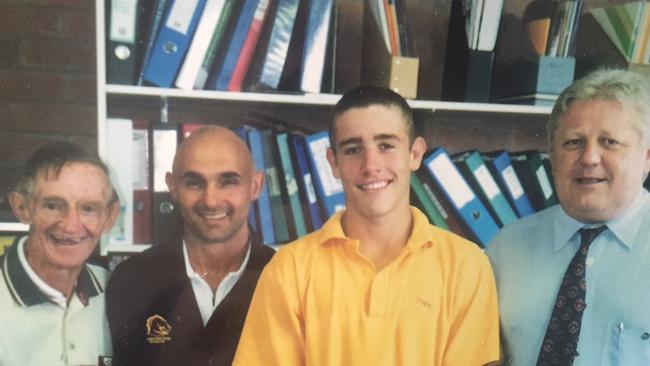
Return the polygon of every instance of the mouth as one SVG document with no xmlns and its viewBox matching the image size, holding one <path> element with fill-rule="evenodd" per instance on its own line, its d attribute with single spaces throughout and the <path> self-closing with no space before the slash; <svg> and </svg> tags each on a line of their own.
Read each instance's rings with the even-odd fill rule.
<svg viewBox="0 0 650 366">
<path fill-rule="evenodd" d="M 57 235 L 52 234 L 51 233 L 50 238 L 55 244 L 59 245 L 70 246 L 79 244 L 86 238 L 84 237 L 72 237 Z"/>
<path fill-rule="evenodd" d="M 378 180 L 380 181 L 376 181 L 357 185 L 357 189 L 358 188 L 365 191 L 370 191 L 383 189 L 393 182 L 393 180 Z"/>
<path fill-rule="evenodd" d="M 223 219 L 230 215 L 228 210 L 223 210 L 225 211 L 202 211 L 198 212 L 199 216 L 205 219 L 210 221 L 219 220 Z"/>
<path fill-rule="evenodd" d="M 591 177 L 579 177 L 574 179 L 579 184 L 588 185 L 601 183 L 606 181 L 607 180 L 603 178 Z"/>
</svg>

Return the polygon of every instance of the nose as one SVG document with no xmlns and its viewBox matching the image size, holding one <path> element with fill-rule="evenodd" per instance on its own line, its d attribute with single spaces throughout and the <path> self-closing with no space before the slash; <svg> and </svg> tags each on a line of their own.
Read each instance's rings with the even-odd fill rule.
<svg viewBox="0 0 650 366">
<path fill-rule="evenodd" d="M 79 213 L 76 208 L 71 208 L 63 217 L 59 223 L 59 227 L 66 232 L 72 233 L 77 231 L 83 228 L 83 224 Z"/>
<path fill-rule="evenodd" d="M 221 196 L 222 192 L 216 184 L 208 184 L 204 192 L 202 199 L 203 203 L 206 207 L 213 208 L 219 205 L 222 198 Z"/>
<path fill-rule="evenodd" d="M 601 158 L 602 150 L 600 146 L 596 143 L 592 142 L 586 142 L 583 147 L 580 156 L 580 160 L 582 164 L 587 165 L 594 165 L 599 163 Z"/>
<path fill-rule="evenodd" d="M 371 172 L 379 170 L 379 153 L 373 149 L 365 149 L 362 156 L 362 168 L 364 172 Z"/>
</svg>

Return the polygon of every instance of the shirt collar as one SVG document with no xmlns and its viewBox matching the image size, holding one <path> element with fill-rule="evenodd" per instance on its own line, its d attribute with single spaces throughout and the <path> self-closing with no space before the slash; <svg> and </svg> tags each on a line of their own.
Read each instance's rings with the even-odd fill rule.
<svg viewBox="0 0 650 366">
<path fill-rule="evenodd" d="M 621 244 L 631 249 L 641 227 L 641 223 L 644 218 L 646 212 L 650 206 L 650 194 L 643 188 L 629 206 L 622 213 L 610 220 L 604 223 Z M 559 205 L 554 208 L 558 211 L 553 223 L 555 250 L 557 251 L 561 249 L 576 237 L 578 229 L 589 226 L 571 217 Z"/>
<path fill-rule="evenodd" d="M 410 207 L 410 211 L 413 218 L 413 227 L 405 247 L 411 250 L 425 246 L 429 248 L 432 244 L 429 221 L 426 216 L 418 209 L 414 207 Z M 335 212 L 328 221 L 321 227 L 318 243 L 323 244 L 336 242 L 353 243 L 358 246 L 358 241 L 347 237 L 342 228 L 342 218 L 345 210 Z"/>
<path fill-rule="evenodd" d="M 622 213 L 605 223 L 611 231 L 624 246 L 630 248 L 634 245 L 637 235 L 642 228 L 642 224 L 650 208 L 650 195 L 646 189 L 641 189 L 641 190 L 629 207 L 625 209 Z"/>
<path fill-rule="evenodd" d="M 26 260 L 21 261 L 19 254 L 23 250 L 27 237 L 22 237 L 16 239 L 3 258 L 2 269 L 4 279 L 11 294 L 15 302 L 21 306 L 31 306 L 49 302 L 53 302 L 61 306 L 58 302 L 54 302 L 50 297 L 53 295 L 55 290 L 40 279 L 30 266 Z M 88 305 L 89 298 L 96 296 L 104 291 L 103 287 L 97 278 L 87 265 L 84 266 L 78 277 L 75 292 L 81 302 L 84 306 Z"/>
<path fill-rule="evenodd" d="M 190 279 L 195 278 L 203 279 L 193 268 L 189 260 L 189 257 L 186 243 L 183 239 L 182 248 L 185 267 L 186 273 Z M 230 272 L 227 276 L 233 276 L 238 279 L 242 275 L 244 271 L 247 266 L 250 256 L 251 250 L 251 244 L 250 239 L 248 243 L 248 248 L 246 254 L 242 263 L 238 269 L 234 272 Z"/>
</svg>

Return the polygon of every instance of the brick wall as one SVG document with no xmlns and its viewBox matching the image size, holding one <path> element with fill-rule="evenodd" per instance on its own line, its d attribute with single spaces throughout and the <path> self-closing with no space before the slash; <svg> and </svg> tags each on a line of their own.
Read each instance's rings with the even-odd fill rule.
<svg viewBox="0 0 650 366">
<path fill-rule="evenodd" d="M 95 35 L 94 0 L 0 0 L 0 195 L 7 193 L 14 186 L 16 174 L 28 156 L 44 143 L 55 140 L 70 140 L 91 148 L 96 148 L 96 118 Z"/>
</svg>

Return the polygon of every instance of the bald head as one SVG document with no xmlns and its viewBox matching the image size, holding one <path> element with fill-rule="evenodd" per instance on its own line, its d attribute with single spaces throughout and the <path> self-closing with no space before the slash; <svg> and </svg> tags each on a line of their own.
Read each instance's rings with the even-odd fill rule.
<svg viewBox="0 0 650 366">
<path fill-rule="evenodd" d="M 188 158 L 188 156 L 198 151 L 205 151 L 205 152 L 218 150 L 226 154 L 231 154 L 239 160 L 249 169 L 254 170 L 254 167 L 250 152 L 245 142 L 240 138 L 231 130 L 220 126 L 210 125 L 206 125 L 195 131 L 188 137 L 183 140 L 177 149 L 172 168 L 172 173 L 177 174 L 181 168 L 182 162 Z"/>
<path fill-rule="evenodd" d="M 184 240 L 188 245 L 201 244 L 229 243 L 238 246 L 248 240 L 248 227 L 246 223 L 251 203 L 258 198 L 263 182 L 263 174 L 256 171 L 249 151 L 244 141 L 229 129 L 216 126 L 206 126 L 194 132 L 181 143 L 176 152 L 171 173 L 167 173 L 166 180 L 171 196 L 178 204 L 184 223 Z"/>
</svg>

